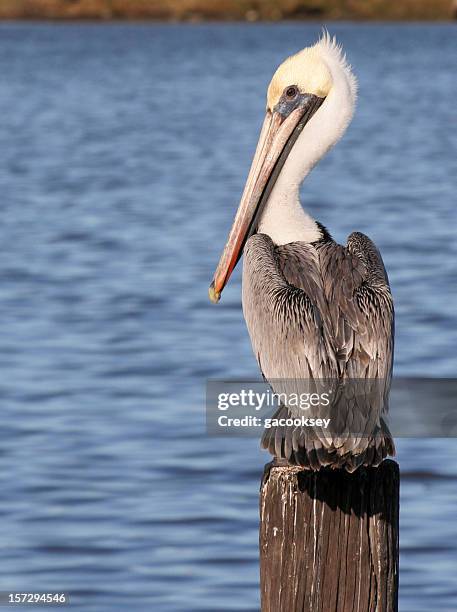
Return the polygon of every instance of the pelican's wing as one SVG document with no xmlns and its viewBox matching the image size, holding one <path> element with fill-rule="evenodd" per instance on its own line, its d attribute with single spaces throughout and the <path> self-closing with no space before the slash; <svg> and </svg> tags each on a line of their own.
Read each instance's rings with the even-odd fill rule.
<svg viewBox="0 0 457 612">
<path fill-rule="evenodd" d="M 247 240 L 244 252 L 243 283 L 243 309 L 253 348 L 263 374 L 276 394 L 285 394 L 288 398 L 314 392 L 323 380 L 334 380 L 338 378 L 337 363 L 332 346 L 328 343 L 328 335 L 324 333 L 325 321 L 325 298 L 319 270 L 318 252 L 312 244 L 295 243 L 276 248 L 269 236 L 258 234 Z M 261 444 L 277 457 L 306 465 L 308 452 L 315 450 L 314 442 L 309 440 L 308 432 L 301 427 L 293 428 L 279 425 L 265 430 Z M 313 416 L 283 399 L 281 407 L 273 418 Z M 320 449 L 325 443 L 325 433 L 316 432 L 317 438 L 324 437 L 323 441 L 315 441 Z M 296 453 L 303 453 L 303 458 L 297 458 Z"/>
<path fill-rule="evenodd" d="M 336 360 L 322 330 L 324 324 L 320 308 L 325 301 L 320 275 L 317 250 L 310 244 L 296 243 L 277 248 L 268 235 L 256 234 L 247 241 L 244 251 L 243 278 L 243 309 L 253 348 L 263 375 L 275 387 L 275 381 L 289 379 L 324 378 L 336 375 Z M 300 274 L 299 282 L 291 283 L 292 273 Z M 299 245 L 300 249 L 293 249 L 294 245 Z"/>
<path fill-rule="evenodd" d="M 324 291 L 328 307 L 327 315 L 330 322 L 328 329 L 338 361 L 338 368 L 341 381 L 338 398 L 334 406 L 334 418 L 342 417 L 341 424 L 346 426 L 334 440 L 334 444 L 342 453 L 351 452 L 353 468 L 363 463 L 378 464 L 387 454 L 394 454 L 394 445 L 384 417 L 388 409 L 388 397 L 391 383 L 394 337 L 394 309 L 388 279 L 380 253 L 373 242 L 364 234 L 356 232 L 349 236 L 346 248 L 331 241 L 324 242 L 318 248 Z"/>
</svg>

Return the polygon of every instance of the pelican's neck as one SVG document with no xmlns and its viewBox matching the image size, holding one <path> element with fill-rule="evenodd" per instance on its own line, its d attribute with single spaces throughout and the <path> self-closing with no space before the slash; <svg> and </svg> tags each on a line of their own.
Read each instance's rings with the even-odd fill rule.
<svg viewBox="0 0 457 612">
<path fill-rule="evenodd" d="M 339 48 L 330 42 L 322 51 L 332 76 L 332 88 L 322 105 L 303 130 L 291 151 L 283 167 L 267 202 L 259 224 L 258 232 L 268 234 L 276 245 L 281 245 L 296 241 L 313 242 L 322 238 L 322 233 L 317 223 L 301 206 L 299 194 L 301 184 L 316 164 L 342 136 L 351 120 L 355 108 L 356 92 L 356 82 Z"/>
<path fill-rule="evenodd" d="M 258 232 L 269 235 L 276 245 L 282 245 L 297 241 L 312 242 L 318 240 L 322 237 L 321 230 L 316 222 L 304 209 L 301 204 L 299 197 L 299 185 L 292 187 L 290 184 L 287 189 L 274 189 L 271 194 L 261 218 L 259 225 Z"/>
</svg>

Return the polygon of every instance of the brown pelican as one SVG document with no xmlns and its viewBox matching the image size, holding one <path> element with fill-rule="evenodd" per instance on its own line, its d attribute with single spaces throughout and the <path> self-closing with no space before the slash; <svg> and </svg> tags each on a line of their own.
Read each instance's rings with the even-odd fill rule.
<svg viewBox="0 0 457 612">
<path fill-rule="evenodd" d="M 322 430 L 307 431 L 302 427 L 277 427 L 264 433 L 262 443 L 282 463 L 301 465 L 316 470 L 324 466 L 339 467 L 352 471 L 361 465 L 377 465 L 387 456 L 395 453 L 393 441 L 385 421 L 392 370 L 394 318 L 393 303 L 388 280 L 380 253 L 374 243 L 362 233 L 354 232 L 348 237 L 346 246 L 337 245 L 325 228 L 304 210 L 299 201 L 299 186 L 315 165 L 341 137 L 352 119 L 357 95 L 356 80 L 340 46 L 326 32 L 316 44 L 287 59 L 279 66 L 268 88 L 266 116 L 243 194 L 225 247 L 210 287 L 210 299 L 216 303 L 238 261 L 244 251 L 242 303 L 251 342 L 263 376 L 276 390 L 286 379 L 333 380 L 339 385 L 330 412 L 339 423 L 330 433 Z M 376 393 L 355 392 L 350 383 L 361 381 L 375 381 Z M 276 416 L 296 415 L 296 409 L 282 405 Z"/>
</svg>

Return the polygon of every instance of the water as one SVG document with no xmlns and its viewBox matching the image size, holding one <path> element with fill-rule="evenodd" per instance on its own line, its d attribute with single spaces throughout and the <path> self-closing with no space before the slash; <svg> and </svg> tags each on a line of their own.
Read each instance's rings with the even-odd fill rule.
<svg viewBox="0 0 457 612">
<path fill-rule="evenodd" d="M 204 429 L 204 390 L 207 377 L 256 377 L 258 373 L 240 311 L 240 275 L 238 270 L 217 308 L 207 302 L 207 289 L 237 203 L 261 122 L 266 85 L 280 59 L 314 40 L 320 28 L 316 24 L 167 26 L 8 25 L 0 27 L 0 172 L 2 237 L 0 248 L 1 407 L 0 590 L 67 590 L 78 611 L 155 610 L 162 612 L 258 611 L 257 500 L 262 465 L 268 460 L 255 439 L 208 439 Z M 456 30 L 452 25 L 338 25 L 330 27 L 344 44 L 360 80 L 359 108 L 348 135 L 314 172 L 302 191 L 307 206 L 341 241 L 354 229 L 367 232 L 379 245 L 390 274 L 397 310 L 396 374 L 405 375 L 456 376 L 457 311 L 456 234 L 457 82 L 455 78 Z M 398 445 L 402 476 L 401 541 L 401 612 L 455 611 L 457 607 L 457 443 L 453 440 L 399 440 Z"/>
</svg>

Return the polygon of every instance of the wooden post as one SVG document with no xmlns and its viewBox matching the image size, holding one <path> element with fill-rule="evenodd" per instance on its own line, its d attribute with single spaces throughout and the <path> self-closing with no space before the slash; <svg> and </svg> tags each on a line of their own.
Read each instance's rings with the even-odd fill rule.
<svg viewBox="0 0 457 612">
<path fill-rule="evenodd" d="M 294 467 L 277 467 L 268 463 L 262 481 L 260 499 L 260 556 L 261 612 L 396 612 L 398 608 L 399 467 L 394 461 L 386 460 L 377 468 L 359 468 L 353 475 L 341 470 L 324 470 L 313 472 Z"/>
</svg>

